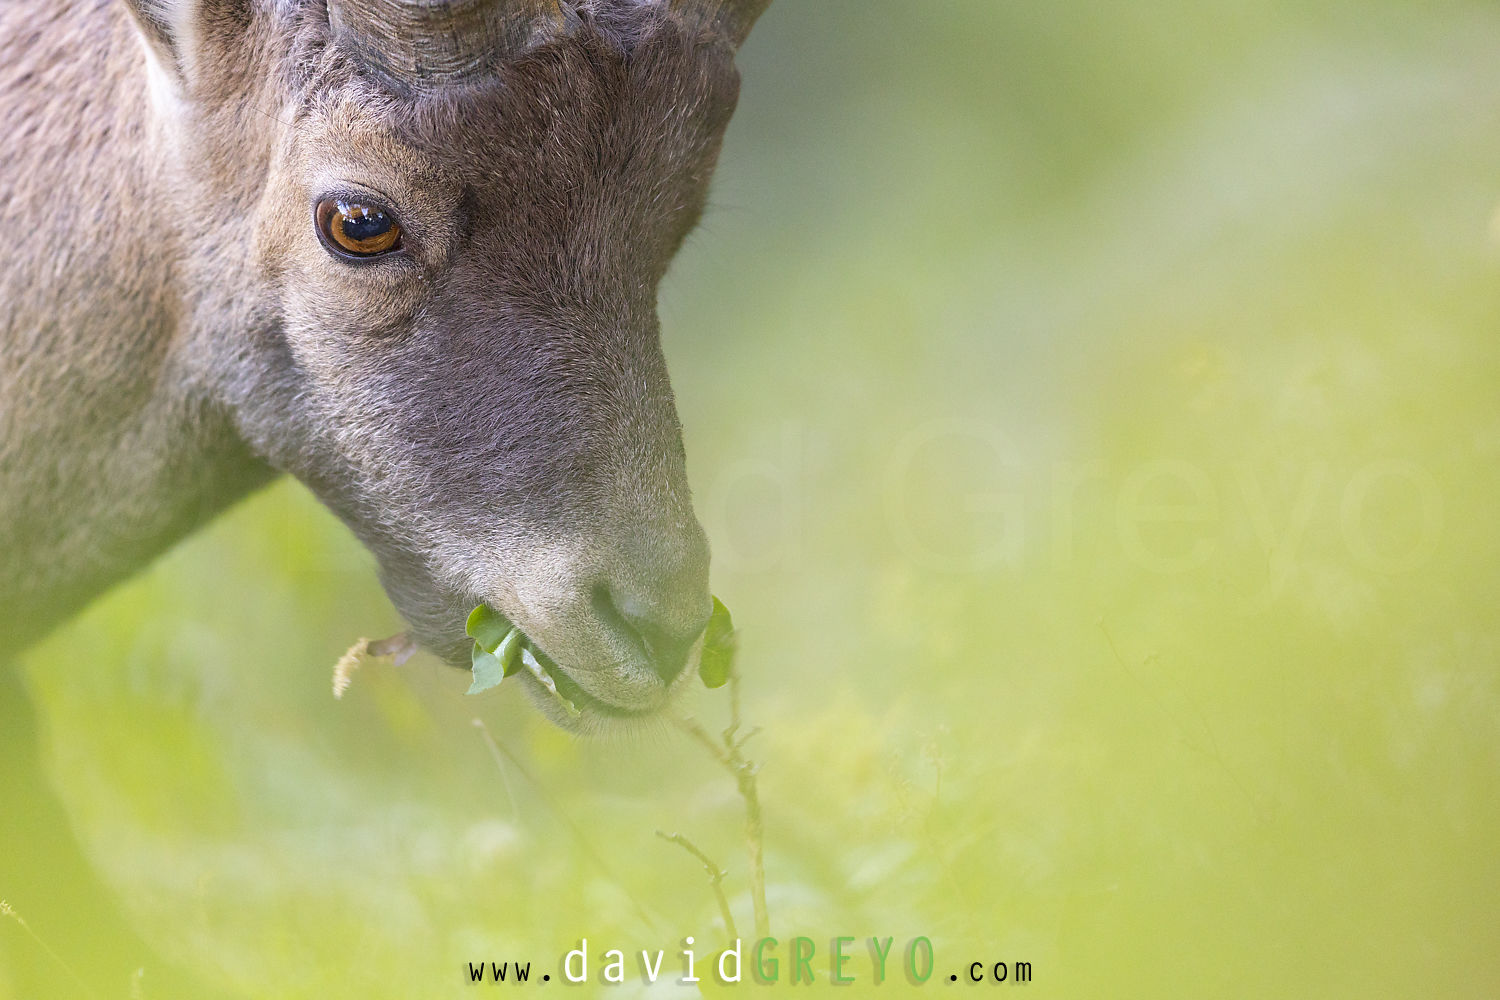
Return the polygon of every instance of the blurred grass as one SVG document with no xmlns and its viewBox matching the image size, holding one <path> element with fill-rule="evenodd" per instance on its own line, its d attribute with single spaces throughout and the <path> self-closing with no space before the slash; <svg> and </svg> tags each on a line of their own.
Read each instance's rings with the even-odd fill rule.
<svg viewBox="0 0 1500 1000">
<path fill-rule="evenodd" d="M 1492 930 L 1500 916 L 1500 723 L 1500 534 L 1492 515 L 1500 450 L 1500 249 L 1491 224 L 1500 195 L 1500 12 L 1484 3 L 925 4 L 781 1 L 743 52 L 744 90 L 709 216 L 663 289 L 663 318 L 701 515 L 715 544 L 715 584 L 743 627 L 748 716 L 759 722 L 773 934 L 815 937 L 819 983 L 833 934 L 933 938 L 939 990 L 972 960 L 1034 962 L 1032 993 L 1049 996 L 1494 996 L 1500 983 Z M 343 703 L 329 697 L 329 668 L 352 639 L 397 628 L 366 555 L 297 485 L 283 483 L 243 505 L 31 653 L 25 674 L 45 720 L 49 775 L 102 877 L 150 945 L 222 987 L 251 997 L 448 996 L 465 989 L 465 962 L 530 957 L 546 969 L 580 938 L 631 952 L 723 937 L 701 869 L 651 832 L 681 829 L 727 866 L 739 927 L 750 927 L 733 786 L 681 740 L 578 744 L 547 728 L 513 692 L 466 701 L 463 677 L 427 661 L 362 672 Z M 592 835 L 613 876 L 592 865 L 524 779 L 500 776 L 469 720 L 477 711 Z"/>
</svg>

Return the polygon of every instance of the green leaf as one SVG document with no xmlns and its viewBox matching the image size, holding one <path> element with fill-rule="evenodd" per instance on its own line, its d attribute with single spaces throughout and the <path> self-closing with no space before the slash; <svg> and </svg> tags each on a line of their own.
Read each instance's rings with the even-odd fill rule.
<svg viewBox="0 0 1500 1000">
<path fill-rule="evenodd" d="M 492 653 L 485 650 L 476 642 L 472 652 L 472 668 L 473 680 L 467 694 L 478 694 L 497 686 L 503 681 L 505 674 L 500 660 Z"/>
<path fill-rule="evenodd" d="M 486 604 L 482 604 L 472 610 L 466 622 L 466 634 L 473 639 L 487 652 L 493 652 L 512 629 L 511 623 Z"/>
<path fill-rule="evenodd" d="M 737 639 L 731 615 L 727 608 L 717 597 L 712 597 L 713 608 L 709 622 L 705 631 L 698 669 L 700 678 L 707 688 L 719 688 L 728 682 L 733 670 L 733 663 L 737 645 Z"/>
<path fill-rule="evenodd" d="M 493 651 L 493 655 L 498 659 L 502 666 L 504 676 L 508 677 L 518 672 L 521 668 L 520 655 L 526 641 L 525 637 L 518 628 L 511 628 Z"/>
</svg>

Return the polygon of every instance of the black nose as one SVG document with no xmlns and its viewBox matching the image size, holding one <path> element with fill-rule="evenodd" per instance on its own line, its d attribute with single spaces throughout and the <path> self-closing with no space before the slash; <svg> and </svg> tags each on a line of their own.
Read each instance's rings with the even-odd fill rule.
<svg viewBox="0 0 1500 1000">
<path fill-rule="evenodd" d="M 708 546 L 701 530 L 694 522 L 690 530 L 675 537 L 653 536 L 645 532 L 626 546 L 622 561 L 610 580 L 595 591 L 596 612 L 627 630 L 639 641 L 651 663 L 652 669 L 666 684 L 674 680 L 684 669 L 690 650 L 706 626 L 713 607 L 708 589 Z"/>
<path fill-rule="evenodd" d="M 691 648 L 707 625 L 711 605 L 705 604 L 701 612 L 693 617 L 691 626 L 679 627 L 650 616 L 632 615 L 620 609 L 620 616 L 639 637 L 649 657 L 653 671 L 666 683 L 670 684 L 684 669 Z"/>
</svg>

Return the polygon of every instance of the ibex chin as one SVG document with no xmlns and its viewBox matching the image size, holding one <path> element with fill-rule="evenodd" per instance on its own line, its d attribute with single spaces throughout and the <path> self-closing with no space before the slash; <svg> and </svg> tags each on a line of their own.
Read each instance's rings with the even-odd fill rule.
<svg viewBox="0 0 1500 1000">
<path fill-rule="evenodd" d="M 423 646 L 466 665 L 465 612 L 488 601 L 551 657 L 587 728 L 660 710 L 679 682 L 710 611 L 707 542 L 691 508 L 680 430 L 659 340 L 655 295 L 668 264 L 697 220 L 739 87 L 733 55 L 768 0 L 13 0 L 0 6 L 0 234 L 0 656 L 17 650 L 230 503 L 282 471 L 301 479 L 376 554 L 387 591 Z"/>
</svg>

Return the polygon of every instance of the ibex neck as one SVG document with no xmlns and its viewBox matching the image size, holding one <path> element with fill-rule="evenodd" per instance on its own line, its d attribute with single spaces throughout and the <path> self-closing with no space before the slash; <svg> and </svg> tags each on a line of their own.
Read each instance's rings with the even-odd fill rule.
<svg viewBox="0 0 1500 1000">
<path fill-rule="evenodd" d="M 232 432 L 229 422 L 187 377 L 183 301 L 174 274 L 174 249 L 162 223 L 173 208 L 164 196 L 157 130 L 146 95 L 145 59 L 118 6 L 37 2 L 0 5 L 0 121 L 15 139 L 0 154 L 0 231 L 7 234 L 6 257 L 0 275 L 0 559 L 0 656 L 23 646 L 269 475 Z"/>
</svg>

